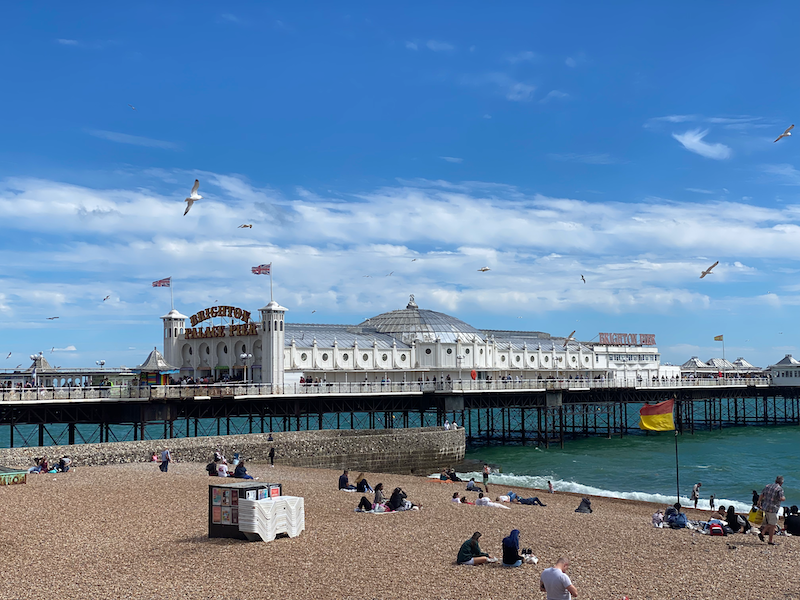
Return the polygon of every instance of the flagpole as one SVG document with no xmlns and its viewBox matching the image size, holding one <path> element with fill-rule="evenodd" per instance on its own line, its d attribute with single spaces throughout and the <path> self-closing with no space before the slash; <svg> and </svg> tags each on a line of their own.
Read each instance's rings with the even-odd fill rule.
<svg viewBox="0 0 800 600">
<path fill-rule="evenodd" d="M 271 268 L 271 264 L 273 263 L 269 263 L 269 267 L 270 285 L 270 300 L 272 303 L 273 299 L 273 282 Z"/>
<path fill-rule="evenodd" d="M 172 280 L 170 276 L 170 280 L 171 300 L 171 310 L 174 310 L 174 302 L 173 289 Z"/>
<path fill-rule="evenodd" d="M 676 427 L 675 432 L 675 445 L 676 467 L 676 481 L 677 501 L 680 505 L 680 489 L 679 472 L 678 449 L 678 431 Z"/>
</svg>

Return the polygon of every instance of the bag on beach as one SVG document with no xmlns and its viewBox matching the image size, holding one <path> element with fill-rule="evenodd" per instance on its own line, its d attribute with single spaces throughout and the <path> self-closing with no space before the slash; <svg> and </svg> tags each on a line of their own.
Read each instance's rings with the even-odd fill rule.
<svg viewBox="0 0 800 600">
<path fill-rule="evenodd" d="M 668 520 L 669 527 L 675 529 L 686 528 L 688 523 L 687 515 L 683 513 L 678 513 L 671 516 Z"/>
<path fill-rule="evenodd" d="M 724 536 L 725 534 L 723 528 L 720 524 L 716 523 L 709 524 L 709 536 Z"/>
<path fill-rule="evenodd" d="M 748 516 L 748 521 L 756 526 L 760 526 L 763 521 L 764 515 L 763 511 L 759 508 L 753 507 L 750 512 Z"/>
</svg>

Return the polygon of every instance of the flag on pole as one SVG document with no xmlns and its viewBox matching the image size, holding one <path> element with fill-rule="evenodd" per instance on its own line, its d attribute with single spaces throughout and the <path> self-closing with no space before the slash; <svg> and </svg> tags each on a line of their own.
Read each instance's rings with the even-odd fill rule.
<svg viewBox="0 0 800 600">
<path fill-rule="evenodd" d="M 675 426 L 673 416 L 674 398 L 654 405 L 644 405 L 640 411 L 640 420 L 639 427 L 644 430 L 661 431 L 675 430 Z"/>
<path fill-rule="evenodd" d="M 264 264 L 251 268 L 252 273 L 258 275 L 271 275 L 271 263 L 267 264 Z"/>
<path fill-rule="evenodd" d="M 163 279 L 152 282 L 152 287 L 171 287 L 171 277 L 170 277 Z"/>
<path fill-rule="evenodd" d="M 714 341 L 723 341 L 723 335 L 719 335 L 714 337 Z"/>
</svg>

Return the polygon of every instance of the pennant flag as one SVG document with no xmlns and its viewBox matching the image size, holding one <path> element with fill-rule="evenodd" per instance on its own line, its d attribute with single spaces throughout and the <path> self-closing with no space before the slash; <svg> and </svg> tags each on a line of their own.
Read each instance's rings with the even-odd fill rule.
<svg viewBox="0 0 800 600">
<path fill-rule="evenodd" d="M 644 430 L 663 431 L 675 430 L 675 426 L 673 417 L 674 399 L 651 405 L 646 405 L 640 409 L 640 420 L 639 427 Z"/>
<path fill-rule="evenodd" d="M 714 337 L 714 341 L 723 341 L 723 335 L 719 335 Z"/>
<path fill-rule="evenodd" d="M 171 287 L 171 277 L 155 281 L 152 283 L 152 287 Z"/>
<path fill-rule="evenodd" d="M 258 275 L 271 275 L 271 263 L 269 264 L 263 264 L 256 267 L 251 268 L 252 273 Z"/>
</svg>

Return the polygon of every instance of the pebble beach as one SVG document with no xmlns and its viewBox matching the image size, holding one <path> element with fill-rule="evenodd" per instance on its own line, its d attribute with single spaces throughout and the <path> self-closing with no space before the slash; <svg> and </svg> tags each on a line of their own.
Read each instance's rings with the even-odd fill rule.
<svg viewBox="0 0 800 600">
<path fill-rule="evenodd" d="M 574 513 L 581 496 L 490 485 L 491 499 L 511 488 L 523 496 L 538 495 L 547 507 L 512 505 L 510 510 L 454 504 L 450 500 L 455 490 L 474 500 L 477 494 L 464 491 L 465 484 L 449 484 L 421 477 L 366 473 L 372 486 L 381 481 L 388 492 L 400 485 L 423 510 L 386 514 L 364 514 L 353 512 L 362 494 L 336 491 L 338 471 L 249 464 L 248 471 L 262 482 L 282 482 L 284 494 L 305 497 L 305 530 L 299 537 L 257 542 L 208 538 L 208 484 L 216 482 L 206 475 L 203 464 L 175 463 L 165 475 L 155 463 L 76 468 L 73 473 L 30 475 L 27 484 L 0 488 L 0 557 L 4 566 L 0 599 L 82 598 L 211 599 L 395 599 L 481 599 L 545 598 L 538 588 L 539 573 L 564 555 L 572 561 L 569 574 L 581 598 L 647 600 L 688 599 L 800 599 L 800 585 L 796 577 L 800 538 L 778 537 L 779 546 L 769 547 L 753 535 L 709 537 L 683 530 L 653 529 L 649 519 L 658 506 L 641 502 L 598 497 L 592 499 L 593 514 Z M 521 530 L 521 547 L 531 547 L 540 562 L 509 570 L 498 563 L 471 568 L 454 564 L 459 545 L 475 531 L 482 532 L 481 548 L 495 556 L 501 556 L 501 539 L 515 528 Z M 707 512 L 688 510 L 690 520 L 706 518 Z"/>
</svg>

